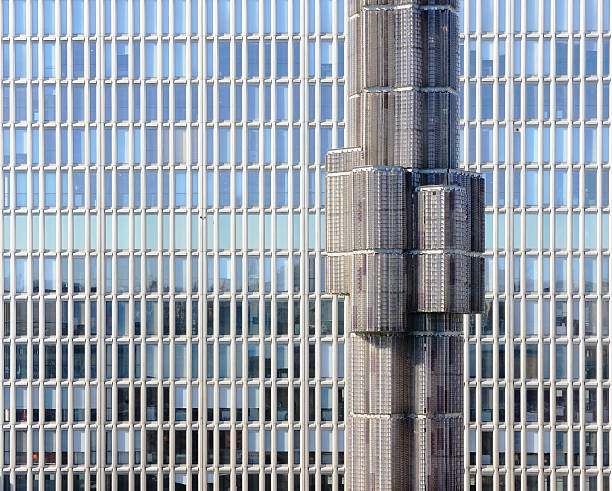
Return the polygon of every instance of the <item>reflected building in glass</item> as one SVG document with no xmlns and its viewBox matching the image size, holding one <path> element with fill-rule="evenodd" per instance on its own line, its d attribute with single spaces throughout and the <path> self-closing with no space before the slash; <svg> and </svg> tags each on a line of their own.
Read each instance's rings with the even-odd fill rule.
<svg viewBox="0 0 612 491">
<path fill-rule="evenodd" d="M 610 46 L 610 0 L 467 0 L 462 8 L 462 160 L 466 168 L 480 171 L 485 178 L 486 211 L 485 314 L 470 321 L 467 332 L 465 406 L 465 489 L 506 489 L 607 490 L 610 486 L 610 372 L 609 284 Z"/>
<path fill-rule="evenodd" d="M 178 489 L 343 489 L 344 471 L 344 371 L 345 301 L 324 292 L 325 204 L 322 163 L 327 149 L 343 146 L 344 54 L 344 1 L 340 0 L 8 0 L 1 2 L 2 208 L 3 341 L 2 346 L 2 480 L 4 489 Z"/>
</svg>

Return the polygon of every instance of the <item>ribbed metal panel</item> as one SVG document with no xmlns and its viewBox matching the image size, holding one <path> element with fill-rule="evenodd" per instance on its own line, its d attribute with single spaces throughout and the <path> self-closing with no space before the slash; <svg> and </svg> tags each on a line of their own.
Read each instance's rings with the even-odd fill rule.
<svg viewBox="0 0 612 491">
<path fill-rule="evenodd" d="M 362 166 L 362 153 L 360 148 L 356 147 L 357 148 L 347 148 L 330 150 L 326 155 L 325 169 L 328 173 L 345 172 L 351 171 L 353 169 Z"/>
<path fill-rule="evenodd" d="M 468 207 L 469 205 L 467 192 L 464 188 L 445 186 L 419 187 L 416 192 L 418 197 L 418 214 L 416 222 L 418 230 L 418 237 L 417 248 L 425 250 L 444 249 L 469 250 L 470 244 Z"/>
<path fill-rule="evenodd" d="M 408 309 L 408 256 L 400 253 L 355 253 L 353 257 L 352 278 L 352 285 L 350 290 L 352 315 L 351 322 L 351 328 L 353 332 L 393 332 L 405 328 Z"/>
<path fill-rule="evenodd" d="M 360 334 L 352 338 L 351 356 L 352 388 L 349 394 L 351 410 L 357 414 L 400 414 L 410 412 L 410 402 L 415 396 L 411 384 L 406 383 L 410 377 L 411 359 L 409 350 L 412 345 L 408 342 L 407 335 L 399 336 L 387 336 Z"/>
<path fill-rule="evenodd" d="M 408 236 L 407 232 L 411 211 L 408 207 L 406 180 L 405 172 L 389 170 L 383 171 L 369 168 L 353 173 L 352 188 L 352 222 L 349 226 L 353 233 L 352 244 L 355 250 L 376 249 L 406 249 L 411 247 L 407 240 Z"/>
<path fill-rule="evenodd" d="M 361 98 L 360 119 L 361 133 L 360 138 L 362 149 L 364 153 L 364 161 L 370 165 L 383 166 L 393 165 L 393 143 L 395 134 L 393 130 L 395 121 L 395 94 L 391 92 L 365 92 Z"/>
<path fill-rule="evenodd" d="M 402 490 L 419 489 L 411 486 L 411 462 L 409 458 L 413 436 L 411 420 L 407 418 L 375 417 L 360 415 L 354 415 L 347 431 L 347 442 L 351 450 L 348 455 L 348 466 L 351 480 L 348 489 L 371 490 Z"/>
<path fill-rule="evenodd" d="M 407 387 L 407 391 L 411 396 L 408 401 L 408 413 L 438 417 L 448 413 L 461 413 L 463 409 L 463 338 L 458 335 L 446 335 L 440 334 L 435 336 L 423 335 L 409 335 L 407 353 L 408 377 L 404 382 Z"/>
<path fill-rule="evenodd" d="M 347 90 L 349 95 L 360 93 L 363 89 L 382 88 L 441 88 L 439 90 L 458 89 L 458 66 L 456 62 L 458 53 L 456 16 L 447 10 L 439 9 L 404 8 L 402 9 L 382 9 L 366 10 L 350 18 L 348 28 L 349 32 L 348 53 L 350 69 Z"/>
<path fill-rule="evenodd" d="M 469 233 L 470 237 L 470 245 L 468 250 L 475 252 L 484 252 L 484 181 L 481 176 L 468 172 L 457 170 L 452 170 L 444 173 L 434 172 L 421 174 L 417 173 L 412 174 L 412 181 L 414 186 L 439 185 L 450 185 L 459 186 L 465 189 L 470 204 L 467 210 L 470 229 Z"/>
<path fill-rule="evenodd" d="M 471 257 L 463 254 L 444 252 L 434 252 L 432 253 L 421 253 L 412 255 L 410 259 L 411 267 L 418 271 L 414 279 L 414 285 L 411 289 L 414 293 L 410 299 L 411 308 L 420 312 L 434 312 L 467 313 L 471 312 Z"/>
<path fill-rule="evenodd" d="M 410 447 L 408 451 L 410 466 L 410 481 L 407 487 L 401 489 L 412 490 L 434 490 L 457 491 L 463 490 L 463 419 L 462 414 L 450 417 L 433 419 L 429 418 L 412 418 L 408 420 L 410 428 L 409 435 Z M 384 488 L 388 489 L 399 489 L 401 488 Z"/>
<path fill-rule="evenodd" d="M 395 78 L 394 52 L 389 52 L 389 48 L 395 44 L 395 10 L 382 10 L 366 10 L 359 16 L 362 40 L 361 53 L 357 51 L 352 58 L 361 56 L 361 84 L 355 89 L 393 87 Z"/>
<path fill-rule="evenodd" d="M 455 169 L 458 165 L 458 98 L 455 94 L 443 92 L 427 92 L 426 96 L 425 133 L 425 156 L 426 162 L 419 168 L 436 169 L 448 167 Z"/>
<path fill-rule="evenodd" d="M 448 167 L 453 168 L 457 167 L 458 143 L 458 99 L 456 94 L 440 92 L 400 91 L 396 92 L 366 92 L 362 98 L 354 97 L 349 99 L 349 110 L 356 124 L 349 131 L 352 146 L 362 146 L 364 154 L 364 162 L 376 166 L 395 166 L 418 169 L 442 169 Z"/>
<path fill-rule="evenodd" d="M 416 314 L 412 313 L 408 315 L 409 332 L 416 335 L 423 334 L 428 334 L 445 333 L 451 335 L 463 333 L 463 315 L 443 313 L 434 313 Z"/>
<path fill-rule="evenodd" d="M 353 16 L 348 19 L 347 24 L 348 33 L 347 40 L 348 73 L 346 84 L 347 95 L 351 96 L 359 94 L 362 89 L 362 49 L 361 34 L 362 16 Z"/>
<path fill-rule="evenodd" d="M 361 96 L 355 95 L 357 96 L 352 96 L 347 99 L 346 109 L 347 113 L 347 119 L 353 123 L 347 126 L 346 133 L 347 144 L 351 147 L 357 147 L 362 148 L 361 127 L 361 110 L 362 100 Z"/>
<path fill-rule="evenodd" d="M 351 201 L 352 189 L 352 175 L 348 173 L 331 173 L 326 180 L 326 190 L 328 198 L 326 203 L 327 211 L 327 226 L 329 229 L 329 239 L 327 242 L 327 248 L 328 252 L 347 252 L 352 250 L 352 242 L 351 213 L 353 209 Z"/>
<path fill-rule="evenodd" d="M 443 9 L 424 10 L 422 30 L 426 32 L 426 59 L 422 64 L 427 67 L 426 78 L 426 87 L 443 87 L 456 89 L 458 85 L 458 66 L 457 62 L 458 56 L 457 17 L 451 11 Z"/>
<path fill-rule="evenodd" d="M 394 136 L 393 140 L 394 148 L 394 159 L 393 164 L 404 168 L 412 168 L 416 169 L 421 168 L 424 162 L 425 119 L 421 116 L 425 112 L 426 94 L 418 91 L 403 91 L 396 93 L 396 101 L 393 107 L 395 111 L 394 118 Z"/>
<path fill-rule="evenodd" d="M 415 8 L 394 9 L 395 33 L 394 43 L 392 47 L 395 61 L 395 76 L 397 87 L 422 87 L 426 74 L 423 69 L 424 53 L 423 48 L 427 42 L 423 35 L 422 28 L 422 21 L 425 14 L 423 10 Z"/>
<path fill-rule="evenodd" d="M 479 313 L 484 311 L 484 276 L 485 272 L 484 259 L 483 257 L 471 257 L 471 274 L 470 278 L 471 282 L 471 312 Z"/>
<path fill-rule="evenodd" d="M 452 490 L 462 488 L 463 382 L 463 313 L 478 312 L 484 307 L 483 272 L 484 221 L 483 180 L 474 174 L 458 171 L 458 51 L 456 6 L 441 0 L 400 1 L 353 0 L 349 1 L 348 50 L 349 65 L 347 142 L 352 148 L 327 154 L 327 291 L 351 295 L 351 372 L 349 380 L 347 444 L 348 490 Z"/>
<path fill-rule="evenodd" d="M 328 255 L 326 261 L 326 275 L 325 279 L 326 283 L 326 291 L 327 291 L 333 294 L 348 295 L 350 292 L 352 272 L 352 256 L 347 254 L 348 255 Z"/>
</svg>

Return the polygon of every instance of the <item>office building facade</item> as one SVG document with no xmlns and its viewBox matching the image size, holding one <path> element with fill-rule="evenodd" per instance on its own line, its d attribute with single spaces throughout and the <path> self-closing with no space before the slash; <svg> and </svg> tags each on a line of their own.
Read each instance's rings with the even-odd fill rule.
<svg viewBox="0 0 612 491">
<path fill-rule="evenodd" d="M 465 489 L 507 489 L 606 490 L 610 488 L 609 343 L 609 162 L 610 6 L 608 0 L 559 0 L 553 1 L 469 0 L 464 3 L 461 16 L 462 48 L 462 163 L 468 168 L 480 171 L 485 178 L 485 213 L 486 247 L 485 312 L 480 319 L 471 319 L 466 332 L 465 443 Z"/>
<path fill-rule="evenodd" d="M 344 5 L 337 1 L 78 1 L 2 1 L 2 153 L 3 331 L 3 483 L 16 487 L 46 485 L 48 489 L 146 485 L 211 486 L 215 489 L 266 483 L 341 488 L 344 474 L 344 351 L 346 303 L 323 292 L 324 206 L 321 166 L 326 149 L 344 147 Z M 465 333 L 465 489 L 595 489 L 609 489 L 609 80 L 610 9 L 608 0 L 468 0 L 460 6 L 462 96 L 460 165 L 485 175 L 486 314 L 470 318 Z M 277 230 L 288 230 L 279 243 Z"/>
<path fill-rule="evenodd" d="M 344 2 L 335 0 L 8 0 L 1 3 L 2 51 L 2 197 L 3 285 L 2 408 L 3 489 L 342 489 L 344 476 L 344 377 L 345 301 L 324 292 L 325 205 L 323 159 L 329 147 L 343 147 L 344 51 Z"/>
</svg>

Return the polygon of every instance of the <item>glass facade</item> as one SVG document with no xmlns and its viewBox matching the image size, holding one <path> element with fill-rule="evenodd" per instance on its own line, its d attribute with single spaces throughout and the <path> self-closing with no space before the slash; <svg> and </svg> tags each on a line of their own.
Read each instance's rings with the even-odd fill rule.
<svg viewBox="0 0 612 491">
<path fill-rule="evenodd" d="M 2 212 L 3 343 L 1 348 L 3 489 L 178 489 L 342 489 L 344 480 L 344 327 L 348 304 L 324 292 L 325 204 L 323 159 L 327 149 L 344 145 L 344 2 L 340 0 L 8 0 L 1 2 Z"/>
<path fill-rule="evenodd" d="M 508 489 L 581 490 L 610 489 L 610 427 L 609 320 L 610 294 L 609 278 L 610 80 L 610 0 L 465 0 L 462 11 L 462 82 L 463 113 L 461 155 L 464 166 L 482 171 L 486 182 L 486 313 L 468 322 L 465 370 L 465 489 Z"/>
</svg>

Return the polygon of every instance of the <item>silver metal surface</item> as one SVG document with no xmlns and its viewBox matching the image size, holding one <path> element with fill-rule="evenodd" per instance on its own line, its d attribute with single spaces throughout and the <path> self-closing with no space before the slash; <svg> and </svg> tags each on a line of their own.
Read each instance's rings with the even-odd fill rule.
<svg viewBox="0 0 612 491">
<path fill-rule="evenodd" d="M 352 1 L 349 6 L 348 149 L 330 151 L 327 156 L 327 291 L 351 297 L 351 368 L 348 399 L 349 408 L 347 452 L 349 490 L 389 489 L 416 490 L 461 489 L 463 466 L 463 315 L 483 310 L 483 202 L 484 186 L 480 176 L 458 170 L 457 20 L 456 5 L 435 1 L 378 2 Z"/>
</svg>

